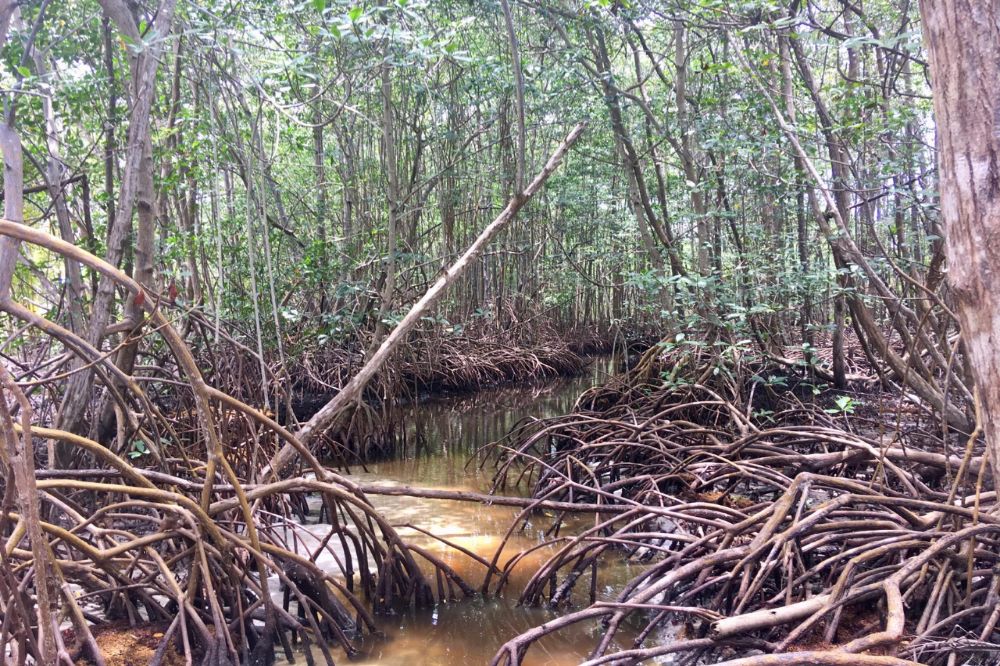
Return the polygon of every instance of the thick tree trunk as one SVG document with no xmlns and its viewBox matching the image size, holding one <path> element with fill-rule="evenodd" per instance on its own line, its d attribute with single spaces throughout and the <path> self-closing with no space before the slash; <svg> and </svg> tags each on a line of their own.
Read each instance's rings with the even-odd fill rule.
<svg viewBox="0 0 1000 666">
<path fill-rule="evenodd" d="M 981 410 L 996 487 L 1000 487 L 1000 306 L 1000 97 L 1000 1 L 953 0 L 948 2 L 920 0 L 924 36 L 929 52 L 938 143 L 940 207 L 947 245 L 948 279 L 957 300 L 963 340 L 970 360 L 981 403 Z"/>
</svg>

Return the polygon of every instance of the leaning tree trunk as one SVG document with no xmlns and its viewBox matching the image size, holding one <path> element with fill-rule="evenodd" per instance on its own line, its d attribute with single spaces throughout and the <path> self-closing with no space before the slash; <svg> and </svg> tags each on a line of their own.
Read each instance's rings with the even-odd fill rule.
<svg viewBox="0 0 1000 666">
<path fill-rule="evenodd" d="M 952 0 L 947 2 L 920 0 L 924 36 L 929 52 L 938 143 L 940 206 L 947 241 L 948 279 L 957 301 L 963 340 L 970 360 L 981 404 L 981 411 L 996 487 L 1000 488 L 1000 312 L 1000 122 L 1000 7 L 1000 0 Z"/>
</svg>

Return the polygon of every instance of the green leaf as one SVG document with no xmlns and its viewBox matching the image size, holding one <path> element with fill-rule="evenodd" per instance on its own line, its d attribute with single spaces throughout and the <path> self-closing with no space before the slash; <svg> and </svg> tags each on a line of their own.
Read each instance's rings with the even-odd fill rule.
<svg viewBox="0 0 1000 666">
<path fill-rule="evenodd" d="M 316 11 L 323 12 L 326 8 L 326 0 L 313 0 L 312 2 L 313 6 Z"/>
<path fill-rule="evenodd" d="M 131 445 L 131 449 L 128 453 L 128 457 L 131 459 L 135 459 L 140 457 L 149 453 L 145 443 L 143 440 L 134 440 Z"/>
<path fill-rule="evenodd" d="M 349 17 L 352 22 L 356 22 L 362 17 L 363 13 L 363 8 L 359 7 L 353 7 L 348 14 Z"/>
<path fill-rule="evenodd" d="M 22 65 L 17 67 L 17 71 L 24 77 L 30 77 L 31 73 L 29 68 Z"/>
</svg>

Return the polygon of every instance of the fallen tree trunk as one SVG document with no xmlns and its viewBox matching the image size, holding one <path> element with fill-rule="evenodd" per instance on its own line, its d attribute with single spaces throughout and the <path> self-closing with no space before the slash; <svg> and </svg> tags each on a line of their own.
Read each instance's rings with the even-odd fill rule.
<svg viewBox="0 0 1000 666">
<path fill-rule="evenodd" d="M 831 600 L 830 594 L 816 596 L 810 599 L 774 609 L 764 609 L 721 619 L 712 623 L 710 630 L 711 637 L 715 639 L 722 639 L 797 621 L 807 617 L 824 608 Z"/>
<path fill-rule="evenodd" d="M 546 164 L 522 192 L 515 194 L 500 213 L 482 232 L 467 250 L 450 267 L 443 271 L 434 283 L 414 305 L 403 319 L 388 335 L 371 357 L 351 380 L 296 433 L 299 440 L 306 446 L 310 446 L 315 438 L 331 426 L 345 409 L 356 402 L 367 384 L 435 302 L 465 271 L 482 252 L 490 241 L 515 218 L 520 209 L 529 202 L 559 165 L 563 157 L 583 133 L 586 123 L 577 124 L 550 157 Z M 294 445 L 286 443 L 275 455 L 259 476 L 258 481 L 273 475 L 280 478 L 299 455 Z"/>
</svg>

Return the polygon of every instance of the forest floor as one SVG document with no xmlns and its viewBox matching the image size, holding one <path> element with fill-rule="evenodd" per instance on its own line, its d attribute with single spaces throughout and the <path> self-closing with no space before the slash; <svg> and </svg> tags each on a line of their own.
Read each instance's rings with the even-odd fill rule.
<svg viewBox="0 0 1000 666">
<path fill-rule="evenodd" d="M 153 662 L 161 645 L 167 626 L 163 624 L 150 624 L 130 626 L 126 623 L 109 625 L 97 629 L 94 633 L 97 644 L 103 653 L 106 666 L 147 666 Z M 161 662 L 162 666 L 182 666 L 188 662 L 175 645 L 167 645 L 162 651 Z M 79 657 L 75 662 L 76 666 L 90 666 L 93 662 Z M 67 636 L 67 643 L 72 643 L 72 637 Z"/>
</svg>

